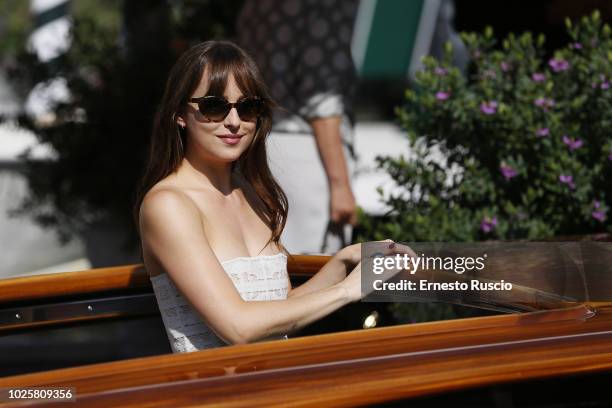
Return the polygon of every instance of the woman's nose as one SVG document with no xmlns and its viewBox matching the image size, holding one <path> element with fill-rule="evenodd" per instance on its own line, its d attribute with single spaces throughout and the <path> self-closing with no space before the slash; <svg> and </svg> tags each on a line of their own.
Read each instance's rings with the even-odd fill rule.
<svg viewBox="0 0 612 408">
<path fill-rule="evenodd" d="M 232 107 L 232 108 L 226 117 L 224 121 L 224 124 L 228 127 L 239 127 L 240 123 L 240 118 L 235 107 Z"/>
</svg>

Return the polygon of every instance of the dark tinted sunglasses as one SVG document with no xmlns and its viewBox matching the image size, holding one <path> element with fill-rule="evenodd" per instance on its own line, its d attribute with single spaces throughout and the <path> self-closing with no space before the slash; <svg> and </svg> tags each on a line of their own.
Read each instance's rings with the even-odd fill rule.
<svg viewBox="0 0 612 408">
<path fill-rule="evenodd" d="M 256 121 L 258 117 L 261 113 L 263 108 L 263 100 L 257 97 L 246 97 L 234 103 L 230 103 L 224 98 L 217 96 L 205 96 L 197 98 L 190 98 L 188 102 L 197 103 L 199 111 L 209 120 L 217 122 L 223 121 L 234 106 L 241 120 L 251 122 Z"/>
</svg>

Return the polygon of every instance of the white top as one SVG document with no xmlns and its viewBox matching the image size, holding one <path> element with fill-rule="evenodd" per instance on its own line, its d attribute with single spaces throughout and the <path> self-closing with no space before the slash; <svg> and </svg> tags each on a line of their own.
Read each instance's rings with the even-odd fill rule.
<svg viewBox="0 0 612 408">
<path fill-rule="evenodd" d="M 218 337 L 181 293 L 167 274 L 163 273 L 150 278 L 170 343 L 173 352 L 189 352 L 207 348 L 224 346 L 229 345 Z M 287 298 L 289 283 L 289 279 L 287 271 L 287 258 L 285 254 L 281 253 L 274 255 L 262 255 L 254 257 L 239 257 L 221 263 L 237 290 L 245 301 L 282 300 Z M 271 336 L 261 340 L 288 339 L 286 335 Z"/>
</svg>

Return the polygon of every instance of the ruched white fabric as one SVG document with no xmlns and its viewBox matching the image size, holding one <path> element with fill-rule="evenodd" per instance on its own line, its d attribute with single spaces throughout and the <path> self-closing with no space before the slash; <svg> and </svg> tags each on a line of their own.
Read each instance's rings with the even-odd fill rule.
<svg viewBox="0 0 612 408">
<path fill-rule="evenodd" d="M 165 273 L 150 278 L 173 353 L 188 352 L 228 345 L 211 330 L 201 316 L 185 298 L 175 285 L 171 278 Z M 254 257 L 241 257 L 222 262 L 222 266 L 234 284 L 237 290 L 245 301 L 282 300 L 287 298 L 289 285 L 287 269 L 287 258 L 285 254 L 280 253 L 275 255 L 262 255 Z M 286 335 L 271 336 L 261 340 L 288 339 Z"/>
</svg>

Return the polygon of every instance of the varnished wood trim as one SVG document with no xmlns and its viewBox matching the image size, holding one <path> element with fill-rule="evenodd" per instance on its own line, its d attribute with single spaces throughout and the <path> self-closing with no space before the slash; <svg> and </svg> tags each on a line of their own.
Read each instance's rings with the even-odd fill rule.
<svg viewBox="0 0 612 408">
<path fill-rule="evenodd" d="M 361 406 L 496 384 L 575 374 L 583 374 L 612 370 L 612 330 L 608 332 L 568 336 L 564 338 L 541 338 L 528 343 L 488 344 L 472 348 L 457 347 L 447 351 L 433 350 L 428 352 L 399 354 L 380 359 L 363 359 L 308 366 L 303 366 L 216 378 L 198 379 L 129 389 L 108 391 L 83 396 L 77 400 L 76 406 L 97 407 L 120 406 L 175 407 L 200 406 L 235 407 L 239 406 L 294 407 L 334 407 Z"/>
<path fill-rule="evenodd" d="M 100 296 L 90 299 L 15 307 L 13 308 L 0 309 L 0 335 L 7 331 L 20 330 L 26 330 L 51 325 L 62 325 L 71 324 L 93 320 L 139 316 L 159 316 L 158 304 L 153 293 L 141 293 L 107 297 Z"/>
<path fill-rule="evenodd" d="M 113 267 L 93 269 L 84 271 L 47 274 L 0 280 L 0 305 L 18 301 L 74 295 L 82 295 L 92 293 L 108 291 L 121 291 L 151 288 L 149 277 L 143 265 L 137 264 Z M 316 273 L 330 258 L 329 256 L 292 255 L 288 261 L 288 271 L 291 276 L 310 276 Z"/>
<path fill-rule="evenodd" d="M 612 307 L 603 308 L 591 319 L 591 310 L 583 305 L 570 309 L 425 323 L 329 334 L 291 339 L 287 341 L 278 341 L 220 348 L 191 353 L 157 356 L 1 378 L 0 386 L 27 386 L 36 385 L 59 386 L 75 386 L 80 394 L 119 388 L 139 386 L 191 379 L 225 376 L 230 374 L 276 370 L 299 365 L 321 364 L 336 361 L 379 357 L 401 353 L 442 349 L 460 346 L 477 346 L 486 343 L 516 341 L 547 336 L 555 336 L 599 331 L 612 329 Z"/>
<path fill-rule="evenodd" d="M 182 407 L 209 404 L 226 407 L 243 406 L 358 406 L 508 382 L 612 370 L 612 309 L 604 308 L 588 320 L 562 318 L 558 321 L 550 310 L 541 314 L 542 324 L 530 313 L 529 325 L 520 324 L 520 315 L 513 326 L 490 326 L 493 321 L 511 320 L 515 315 L 462 320 L 465 326 L 479 322 L 488 322 L 487 327 L 464 330 L 448 331 L 446 325 L 457 326 L 458 322 L 442 322 L 367 331 L 361 339 L 356 333 L 335 334 L 337 342 L 329 350 L 316 337 L 292 340 L 300 345 L 284 358 L 293 363 L 280 367 L 269 367 L 256 371 L 241 372 L 238 365 L 229 375 L 210 376 L 214 369 L 221 370 L 229 368 L 220 364 L 207 366 L 206 378 L 201 378 L 197 369 L 183 371 L 183 376 L 155 386 L 145 385 L 125 387 L 126 382 L 119 382 L 105 391 L 88 393 L 77 385 L 77 406 L 97 407 L 116 406 Z M 274 350 L 285 347 L 281 341 L 166 357 L 180 365 L 190 359 L 227 357 L 232 354 L 248 351 L 241 361 L 247 363 L 247 357 L 264 364 L 267 355 L 274 355 Z M 366 355 L 361 340 L 370 341 L 367 347 L 381 351 L 376 355 Z M 329 359 L 317 361 L 313 358 L 322 347 Z M 152 372 L 162 369 L 149 358 L 149 367 Z M 348 342 L 344 344 L 337 341 L 343 334 Z M 15 385 L 2 380 L 0 386 Z M 411 337 L 404 330 L 413 330 Z M 351 346 L 358 349 L 351 355 Z M 104 381 L 103 377 L 97 377 L 96 381 Z M 311 359 L 306 364 L 301 358 Z"/>
</svg>

